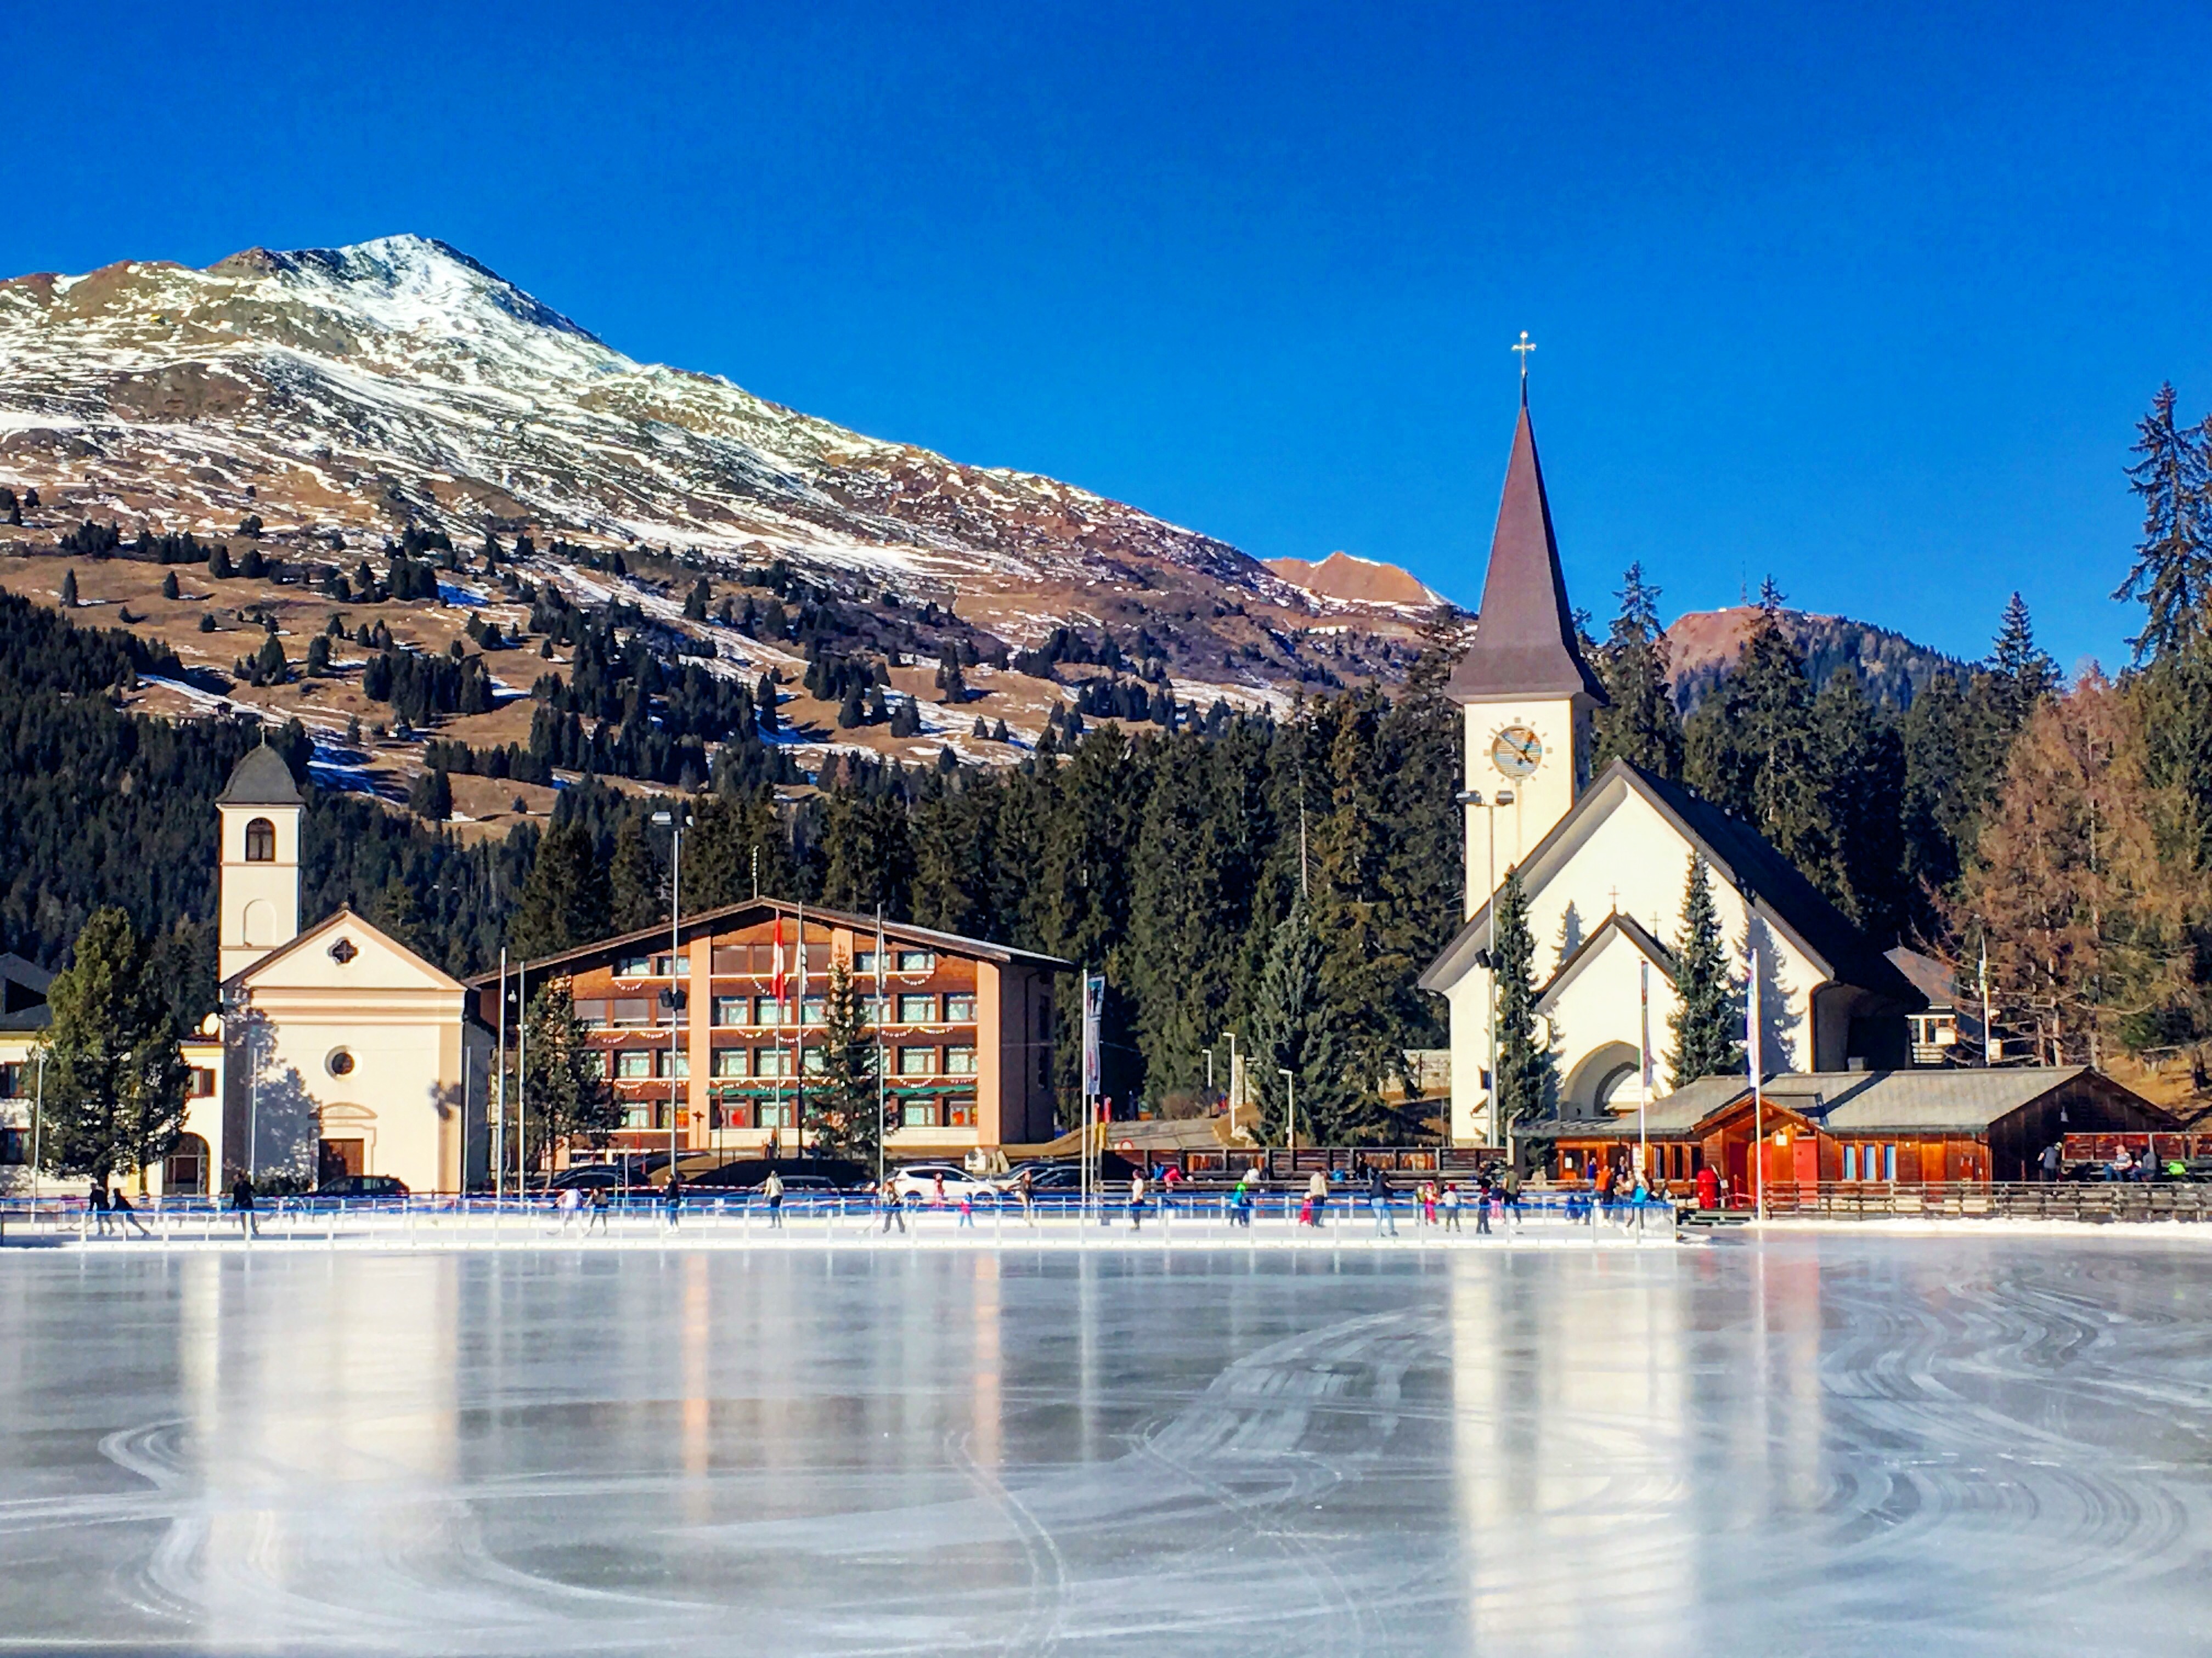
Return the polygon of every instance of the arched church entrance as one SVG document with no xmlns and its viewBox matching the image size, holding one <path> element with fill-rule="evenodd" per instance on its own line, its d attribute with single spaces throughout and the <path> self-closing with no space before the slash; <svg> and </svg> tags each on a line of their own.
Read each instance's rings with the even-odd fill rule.
<svg viewBox="0 0 2212 1658">
<path fill-rule="evenodd" d="M 1639 1055 L 1635 1046 L 1614 1041 L 1600 1046 L 1575 1064 L 1569 1071 L 1561 1091 L 1563 1114 L 1589 1118 L 1632 1107 L 1637 1102 Z"/>
<path fill-rule="evenodd" d="M 162 1175 L 164 1194 L 204 1195 L 208 1193 L 210 1153 L 206 1140 L 197 1133 L 182 1133 L 164 1162 Z"/>
</svg>

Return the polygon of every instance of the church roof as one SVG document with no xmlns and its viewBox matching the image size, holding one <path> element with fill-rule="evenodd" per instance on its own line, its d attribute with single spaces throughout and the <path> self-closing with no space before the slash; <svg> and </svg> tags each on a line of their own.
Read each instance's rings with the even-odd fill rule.
<svg viewBox="0 0 2212 1658">
<path fill-rule="evenodd" d="M 216 804 L 223 805 L 300 805 L 303 799 L 287 762 L 276 750 L 264 742 L 245 755 L 234 768 Z"/>
<path fill-rule="evenodd" d="M 1473 641 L 1456 665 L 1446 688 L 1449 695 L 1462 702 L 1521 695 L 1588 695 L 1601 706 L 1608 701 L 1602 686 L 1580 655 L 1571 609 L 1569 604 L 1526 399 L 1519 414 Z"/>
<path fill-rule="evenodd" d="M 1536 1004 L 1540 1012 L 1587 960 L 1590 959 L 1608 938 L 1617 934 L 1626 938 L 1673 981 L 1675 963 L 1674 951 L 1651 934 L 1648 929 L 1632 917 L 1614 910 L 1560 962 L 1553 975 L 1537 993 Z"/>
<path fill-rule="evenodd" d="M 1714 806 L 1689 790 L 1624 760 L 1615 759 L 1583 793 L 1568 812 L 1522 860 L 1522 869 L 1539 880 L 1548 877 L 1553 856 L 1571 843 L 1586 817 L 1619 799 L 1620 787 L 1637 791 L 1689 841 L 1722 880 L 1736 888 L 1764 916 L 1783 927 L 1821 965 L 1832 981 L 1857 987 L 1896 1003 L 1902 1011 L 1924 1007 L 1925 998 L 1881 951 L 1750 824 Z M 1474 951 L 1487 942 L 1489 902 L 1483 903 L 1418 981 L 1421 988 L 1441 991 L 1468 971 Z"/>
<path fill-rule="evenodd" d="M 341 929 L 371 937 L 421 969 L 441 990 L 462 991 L 467 987 L 408 945 L 363 918 L 348 904 L 342 904 L 337 910 L 307 928 L 286 944 L 276 947 L 222 981 L 219 990 L 228 993 L 244 989 L 278 963 L 325 940 L 333 932 Z"/>
<path fill-rule="evenodd" d="M 2015 1067 L 1927 1067 L 1886 1071 L 1778 1074 L 1764 1080 L 1760 1090 L 1765 1107 L 1790 1111 L 1834 1134 L 1936 1133 L 1982 1133 L 2006 1117 L 2077 1083 L 2103 1105 L 2177 1122 L 2172 1114 L 2087 1066 Z M 1712 1121 L 1751 1103 L 1751 1088 L 1739 1077 L 1725 1100 L 1711 1107 L 1705 1117 Z"/>
</svg>

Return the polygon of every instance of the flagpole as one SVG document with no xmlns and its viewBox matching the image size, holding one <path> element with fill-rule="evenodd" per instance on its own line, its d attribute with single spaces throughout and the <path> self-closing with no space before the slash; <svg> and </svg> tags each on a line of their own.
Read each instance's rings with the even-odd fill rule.
<svg viewBox="0 0 2212 1658">
<path fill-rule="evenodd" d="M 884 1024 L 885 1014 L 885 939 L 881 902 L 878 906 L 875 960 L 875 993 L 872 1014 L 878 1038 L 878 1122 L 877 1164 L 878 1188 L 880 1195 L 885 1174 L 885 1140 L 887 1134 L 887 1103 L 886 1054 Z"/>
<path fill-rule="evenodd" d="M 1649 961 L 1639 960 L 1639 1045 L 1638 1171 L 1644 1174 L 1649 1187 L 1648 1120 L 1651 1077 L 1649 1021 Z"/>
<path fill-rule="evenodd" d="M 502 946 L 500 958 L 498 1033 L 499 1046 L 495 1116 L 492 1157 L 495 1176 L 495 1205 L 503 1197 L 507 1085 L 507 954 Z"/>
<path fill-rule="evenodd" d="M 803 1025 L 806 973 L 806 946 L 804 930 L 804 900 L 797 902 L 795 958 L 798 971 L 796 989 L 793 1002 L 793 1127 L 800 1157 L 805 1156 L 803 1066 Z"/>
<path fill-rule="evenodd" d="M 1986 946 L 1986 932 L 1984 928 L 1980 943 L 1979 964 L 1979 979 L 1983 1017 L 1983 1067 L 1987 1068 L 1992 1065 L 1995 1045 Z"/>
<path fill-rule="evenodd" d="M 1749 952 L 1750 994 L 1747 1010 L 1747 1067 L 1750 1072 L 1754 1101 L 1754 1134 L 1755 1158 L 1753 1167 L 1756 1218 L 1763 1222 L 1766 1216 L 1764 1181 L 1767 1150 L 1764 1135 L 1759 955 L 1755 947 Z"/>
</svg>

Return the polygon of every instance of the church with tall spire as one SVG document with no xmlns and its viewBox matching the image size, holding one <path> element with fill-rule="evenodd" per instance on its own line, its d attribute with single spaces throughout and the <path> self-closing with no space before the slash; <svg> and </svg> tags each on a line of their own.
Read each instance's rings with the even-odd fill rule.
<svg viewBox="0 0 2212 1658">
<path fill-rule="evenodd" d="M 1583 656 L 1565 583 L 1524 382 L 1474 638 L 1447 684 L 1463 716 L 1463 891 L 1461 929 L 1418 981 L 1449 1006 L 1452 1084 L 1448 1127 L 1455 1144 L 1504 1145 L 1522 1125 L 1500 1121 L 1493 1093 L 1495 899 L 1509 871 L 1518 870 L 1528 902 L 1540 1030 L 1556 1060 L 1557 1096 L 1543 1106 L 1548 1122 L 1596 1120 L 1668 1091 L 1668 1022 L 1676 1009 L 1674 953 L 1692 859 L 1705 863 L 1733 971 L 1747 984 L 1756 963 L 1763 1052 L 1767 1070 L 1840 1072 L 1900 1064 L 1906 1014 L 1925 1001 L 1890 960 L 1752 827 L 1673 781 L 1620 759 L 1593 774 L 1593 716 L 1608 703 L 1604 684 Z"/>
</svg>

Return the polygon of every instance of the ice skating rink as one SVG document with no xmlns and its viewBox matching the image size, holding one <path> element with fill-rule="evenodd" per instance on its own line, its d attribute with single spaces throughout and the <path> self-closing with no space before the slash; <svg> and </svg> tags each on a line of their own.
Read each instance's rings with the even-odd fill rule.
<svg viewBox="0 0 2212 1658">
<path fill-rule="evenodd" d="M 0 1256 L 0 1649 L 416 1654 L 963 1653 L 1746 1655 L 2190 1654 L 2212 1646 L 2212 1249 L 2166 1241 L 1814 1234 L 1660 1248 L 1419 1253 L 927 1251 L 24 1252 Z"/>
</svg>

